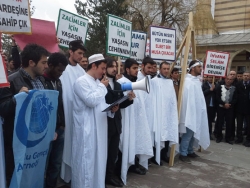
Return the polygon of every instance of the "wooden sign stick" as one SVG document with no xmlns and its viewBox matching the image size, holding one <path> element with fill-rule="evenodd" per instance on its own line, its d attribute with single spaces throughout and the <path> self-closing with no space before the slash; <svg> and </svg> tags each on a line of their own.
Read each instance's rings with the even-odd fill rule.
<svg viewBox="0 0 250 188">
<path fill-rule="evenodd" d="M 178 116 L 180 121 L 181 106 L 182 102 L 182 96 L 184 83 L 187 71 L 187 66 L 188 56 L 189 52 L 190 42 L 192 43 L 192 58 L 193 60 L 196 59 L 196 48 L 194 28 L 193 21 L 193 14 L 191 11 L 189 14 L 189 26 L 186 35 L 187 37 L 183 40 L 185 40 L 185 46 L 184 59 L 182 67 L 182 72 L 181 79 L 178 96 Z M 176 145 L 172 145 L 171 149 L 169 162 L 169 166 L 173 166 L 174 165 L 175 149 Z M 181 50 L 180 48 L 177 55 L 181 52 L 182 48 Z"/>
<path fill-rule="evenodd" d="M 179 47 L 178 51 L 176 55 L 176 60 L 177 60 L 181 53 L 186 41 L 187 35 L 187 33 L 186 33 L 184 38 L 183 39 L 183 40 L 180 46 Z M 170 76 L 170 75 L 176 63 L 177 62 L 173 62 L 171 65 L 170 70 L 168 76 L 169 78 Z"/>
<path fill-rule="evenodd" d="M 119 55 L 118 57 L 118 61 L 117 59 L 118 65 L 118 70 L 117 74 L 120 75 L 120 74 L 121 60 Z"/>
</svg>

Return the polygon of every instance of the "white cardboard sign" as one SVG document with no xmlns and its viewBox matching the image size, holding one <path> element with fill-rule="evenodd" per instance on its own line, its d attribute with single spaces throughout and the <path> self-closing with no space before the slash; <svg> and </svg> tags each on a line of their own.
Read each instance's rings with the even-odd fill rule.
<svg viewBox="0 0 250 188">
<path fill-rule="evenodd" d="M 31 23 L 29 5 L 29 1 L 27 0 L 1 0 L 0 5 L 0 32 L 7 33 L 19 33 L 30 34 L 31 32 Z"/>
<path fill-rule="evenodd" d="M 152 59 L 162 60 L 169 61 L 175 61 L 176 55 L 176 30 L 174 29 L 165 28 L 163 27 L 151 26 L 150 29 L 150 49 L 149 54 Z"/>
<path fill-rule="evenodd" d="M 107 27 L 108 29 L 107 34 L 106 51 L 108 55 L 112 55 L 117 56 L 128 58 L 130 57 L 131 46 L 132 32 L 132 23 L 126 20 L 116 16 L 109 14 L 107 16 Z"/>
<path fill-rule="evenodd" d="M 149 56 L 150 52 L 150 41 L 151 40 L 147 39 L 146 49 L 145 56 Z M 159 65 L 163 62 L 161 60 L 153 60 Z"/>
<path fill-rule="evenodd" d="M 147 34 L 142 32 L 140 32 L 132 31 L 132 36 L 131 51 L 131 55 L 130 57 L 134 59 L 139 63 L 142 63 L 142 59 L 143 60 L 145 56 L 146 44 L 147 38 Z"/>
<path fill-rule="evenodd" d="M 226 75 L 227 68 L 230 56 L 230 54 L 226 52 L 225 52 L 207 51 L 206 60 L 205 64 L 204 75 L 208 75 L 220 77 L 225 77 Z"/>
<path fill-rule="evenodd" d="M 141 64 L 143 59 L 144 59 L 145 55 L 146 46 L 147 38 L 147 34 L 143 32 L 132 31 L 132 36 L 131 49 L 130 58 L 132 58 L 136 60 L 137 62 Z M 125 62 L 126 58 L 121 58 L 123 62 L 124 60 Z"/>
<path fill-rule="evenodd" d="M 7 78 L 6 71 L 3 59 L 1 55 L 0 56 L 0 88 L 3 87 L 8 87 L 9 85 Z"/>
<path fill-rule="evenodd" d="M 85 42 L 86 37 L 87 33 L 88 23 L 88 19 L 85 18 L 74 14 L 62 9 L 60 9 L 59 12 L 57 28 L 57 37 L 59 40 L 59 46 L 61 46 L 67 48 L 69 47 L 69 43 L 74 40 L 82 40 L 84 44 Z"/>
</svg>

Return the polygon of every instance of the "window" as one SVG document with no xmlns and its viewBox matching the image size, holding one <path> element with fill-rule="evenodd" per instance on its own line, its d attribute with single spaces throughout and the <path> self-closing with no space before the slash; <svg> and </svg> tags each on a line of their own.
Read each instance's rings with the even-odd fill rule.
<svg viewBox="0 0 250 188">
<path fill-rule="evenodd" d="M 246 66 L 238 66 L 237 68 L 237 72 L 245 72 L 246 70 Z"/>
</svg>

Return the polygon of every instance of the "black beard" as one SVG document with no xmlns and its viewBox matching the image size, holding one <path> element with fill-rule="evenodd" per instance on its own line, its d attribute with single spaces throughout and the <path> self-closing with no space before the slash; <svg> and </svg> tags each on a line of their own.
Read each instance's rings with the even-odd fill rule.
<svg viewBox="0 0 250 188">
<path fill-rule="evenodd" d="M 128 75 L 125 71 L 124 76 L 132 82 L 136 82 L 137 78 L 138 77 L 134 77 L 130 75 Z"/>
<path fill-rule="evenodd" d="M 115 76 L 111 75 L 107 72 L 106 71 L 106 75 L 107 77 L 115 79 Z"/>
</svg>

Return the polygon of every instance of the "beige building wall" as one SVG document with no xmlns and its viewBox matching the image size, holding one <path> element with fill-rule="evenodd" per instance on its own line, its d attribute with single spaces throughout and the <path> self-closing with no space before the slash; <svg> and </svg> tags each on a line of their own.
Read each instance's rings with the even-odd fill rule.
<svg viewBox="0 0 250 188">
<path fill-rule="evenodd" d="M 250 29 L 250 0 L 216 0 L 215 3 L 215 12 L 214 19 L 216 24 L 217 30 L 218 28 L 219 33 L 231 31 L 243 31 L 249 29 Z"/>
</svg>

